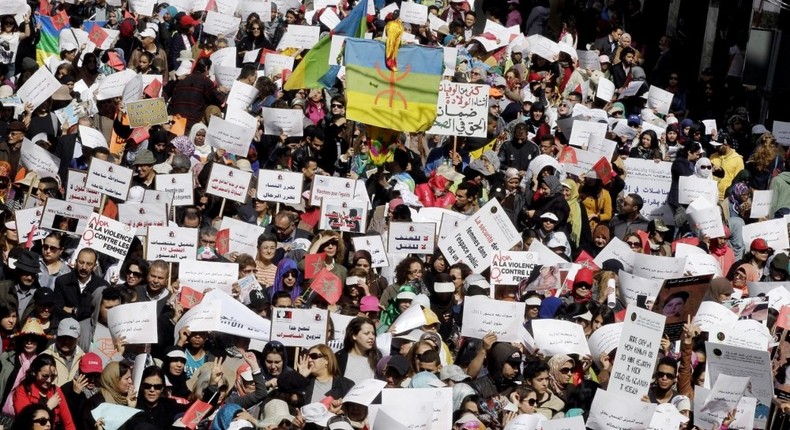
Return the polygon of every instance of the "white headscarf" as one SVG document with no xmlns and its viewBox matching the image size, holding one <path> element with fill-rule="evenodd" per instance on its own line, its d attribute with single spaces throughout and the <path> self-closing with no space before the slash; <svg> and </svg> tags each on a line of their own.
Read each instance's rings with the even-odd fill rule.
<svg viewBox="0 0 790 430">
<path fill-rule="evenodd" d="M 706 169 L 701 169 L 701 166 L 711 167 L 712 165 L 711 161 L 706 157 L 702 157 L 696 161 L 695 168 L 695 176 L 706 179 L 712 179 L 712 168 Z"/>
</svg>

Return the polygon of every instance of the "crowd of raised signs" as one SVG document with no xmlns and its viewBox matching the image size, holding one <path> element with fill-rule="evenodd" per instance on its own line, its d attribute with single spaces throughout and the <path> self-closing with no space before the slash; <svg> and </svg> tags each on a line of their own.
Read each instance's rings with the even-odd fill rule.
<svg viewBox="0 0 790 430">
<path fill-rule="evenodd" d="M 470 2 L 463 0 L 342 2 L 310 0 L 109 1 L 31 2 L 4 0 L 0 6 L 0 198 L 3 204 L 0 226 L 0 424 L 10 429 L 297 429 L 444 430 L 719 429 L 786 428 L 790 404 L 790 306 L 787 216 L 790 212 L 790 123 L 757 124 L 745 105 L 751 94 L 741 85 L 745 44 L 733 41 L 728 67 L 687 74 L 671 37 L 652 34 L 640 0 L 561 2 L 509 0 Z M 329 32 L 337 26 L 346 34 L 381 41 L 385 30 L 406 45 L 428 46 L 445 59 L 434 122 L 427 131 L 382 130 L 360 119 L 367 107 L 350 110 L 341 36 Z M 389 39 L 386 66 L 393 68 Z"/>
</svg>

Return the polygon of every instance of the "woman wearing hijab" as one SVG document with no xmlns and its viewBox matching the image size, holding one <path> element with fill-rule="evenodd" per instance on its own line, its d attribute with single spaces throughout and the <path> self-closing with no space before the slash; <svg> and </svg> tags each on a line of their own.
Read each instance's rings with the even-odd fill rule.
<svg viewBox="0 0 790 430">
<path fill-rule="evenodd" d="M 11 394 L 22 382 L 35 359 L 47 346 L 48 337 L 39 321 L 35 318 L 29 318 L 21 330 L 14 335 L 14 347 L 0 354 L 0 393 L 5 401 L 2 412 L 13 415 L 13 402 Z"/>
<path fill-rule="evenodd" d="M 709 158 L 705 157 L 700 157 L 696 162 L 694 166 L 694 175 L 695 177 L 704 179 L 715 180 L 712 175 L 712 164 Z"/>
<path fill-rule="evenodd" d="M 416 296 L 418 292 L 414 286 L 407 284 L 401 286 L 398 290 L 396 295 L 390 302 L 382 313 L 377 332 L 379 334 L 386 332 L 388 329 L 397 318 L 403 312 L 411 306 L 413 300 Z"/>
<path fill-rule="evenodd" d="M 563 226 L 567 223 L 570 210 L 568 203 L 562 193 L 562 186 L 559 179 L 555 176 L 549 175 L 541 178 L 538 191 L 533 198 L 528 215 L 532 220 L 532 225 L 540 225 L 540 219 L 543 214 L 550 212 L 558 217 L 557 226 Z"/>
<path fill-rule="evenodd" d="M 760 279 L 760 275 L 757 268 L 752 263 L 744 263 L 739 265 L 732 275 L 732 282 L 733 288 L 737 289 L 742 292 L 742 297 L 748 297 L 748 282 L 758 282 Z"/>
<path fill-rule="evenodd" d="M 281 291 L 285 291 L 289 293 L 292 303 L 296 304 L 297 299 L 301 298 L 303 276 L 301 271 L 299 271 L 296 261 L 286 258 L 278 262 L 273 286 L 269 288 L 266 295 L 272 301 L 275 294 Z"/>
<path fill-rule="evenodd" d="M 502 173 L 499 168 L 500 166 L 500 161 L 496 152 L 492 151 L 487 151 L 478 159 L 474 160 L 465 168 L 463 173 L 467 179 L 478 185 L 481 191 L 479 198 L 481 206 L 487 202 L 489 198 L 488 191 L 502 186 L 504 181 Z"/>
<path fill-rule="evenodd" d="M 596 257 L 608 244 L 611 240 L 611 230 L 607 224 L 599 224 L 594 228 L 592 235 L 592 240 L 590 244 L 584 248 L 592 257 Z"/>
<path fill-rule="evenodd" d="M 582 186 L 579 192 L 580 198 L 585 209 L 586 215 L 589 221 L 589 227 L 592 231 L 599 225 L 608 225 L 612 218 L 613 214 L 613 208 L 611 196 L 609 192 L 603 188 L 603 184 L 600 178 L 585 178 Z"/>
<path fill-rule="evenodd" d="M 99 392 L 92 396 L 86 400 L 82 412 L 83 428 L 90 429 L 95 428 L 95 420 L 90 412 L 102 403 L 132 407 L 136 405 L 136 398 L 133 392 L 133 385 L 131 367 L 127 363 L 113 361 L 106 365 L 101 375 Z"/>
<path fill-rule="evenodd" d="M 751 206 L 751 191 L 748 185 L 744 182 L 733 183 L 730 189 L 728 197 L 729 220 L 728 225 L 731 233 L 729 243 L 733 250 L 736 259 L 740 259 L 743 255 L 745 251 L 745 244 L 742 237 L 742 229 L 749 218 Z"/>
<path fill-rule="evenodd" d="M 568 355 L 561 354 L 552 356 L 548 361 L 550 385 L 549 383 L 549 390 L 564 401 L 568 385 L 572 383 L 573 375 L 575 364 L 574 360 Z"/>
<path fill-rule="evenodd" d="M 587 218 L 587 214 L 579 199 L 578 184 L 571 179 L 567 179 L 561 182 L 562 189 L 562 193 L 569 207 L 569 213 L 567 229 L 569 233 L 569 238 L 574 250 L 583 247 L 591 242 L 591 238 L 589 222 Z"/>
<path fill-rule="evenodd" d="M 721 304 L 731 299 L 734 289 L 732 282 L 728 279 L 723 277 L 717 277 L 711 280 L 710 286 L 703 301 L 712 301 Z"/>
<path fill-rule="evenodd" d="M 440 323 L 438 331 L 442 338 L 446 340 L 448 346 L 454 346 L 460 337 L 460 331 L 459 322 L 454 318 L 459 318 L 462 316 L 453 314 L 453 307 L 455 303 L 455 285 L 450 275 L 446 273 L 440 273 L 436 277 L 433 287 L 433 294 L 430 295 L 430 308 L 435 313 L 438 318 Z"/>
<path fill-rule="evenodd" d="M 162 369 L 166 380 L 166 385 L 169 390 L 170 397 L 187 400 L 191 393 L 186 384 L 187 379 L 186 374 L 186 356 L 183 350 L 176 346 L 172 346 L 165 349 L 165 355 L 163 359 Z"/>
<path fill-rule="evenodd" d="M 735 256 L 732 248 L 728 244 L 728 239 L 730 235 L 729 229 L 725 225 L 724 229 L 725 237 L 714 238 L 710 239 L 708 245 L 708 252 L 718 261 L 722 271 L 722 273 L 729 273 L 735 261 Z"/>
</svg>

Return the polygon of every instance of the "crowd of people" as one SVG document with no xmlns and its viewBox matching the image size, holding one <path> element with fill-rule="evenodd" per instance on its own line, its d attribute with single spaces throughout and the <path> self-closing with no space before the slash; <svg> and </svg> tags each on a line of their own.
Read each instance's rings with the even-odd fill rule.
<svg viewBox="0 0 790 430">
<path fill-rule="evenodd" d="M 444 80 L 487 87 L 486 137 L 448 136 L 398 130 L 381 138 L 373 128 L 347 117 L 346 79 L 343 70 L 320 88 L 284 89 L 290 71 L 264 72 L 267 53 L 293 57 L 297 68 L 309 51 L 282 46 L 290 27 L 315 26 L 329 35 L 330 11 L 343 20 L 359 2 L 225 1 L 158 3 L 149 11 L 139 2 L 96 0 L 8 2 L 0 19 L 0 198 L 2 202 L 0 286 L 0 424 L 13 429 L 113 430 L 181 427 L 220 430 L 254 427 L 266 429 L 542 429 L 554 420 L 582 417 L 561 428 L 605 428 L 589 415 L 597 392 L 607 389 L 616 353 L 547 355 L 527 342 L 503 342 L 493 332 L 479 338 L 462 335 L 465 302 L 475 295 L 524 304 L 523 327 L 534 337 L 533 322 L 547 318 L 578 323 L 587 339 L 606 326 L 623 321 L 627 306 L 651 307 L 655 295 L 632 302 L 619 283 L 632 266 L 609 256 L 614 243 L 624 242 L 631 253 L 674 258 L 680 243 L 714 259 L 709 271 L 687 270 L 682 275 L 714 275 L 704 297 L 745 318 L 742 304 L 754 284 L 789 281 L 788 249 L 773 249 L 771 239 L 743 240 L 747 226 L 790 214 L 790 159 L 785 145 L 744 106 L 743 49 L 732 49 L 728 70 L 706 69 L 693 80 L 674 56 L 672 36 L 651 37 L 640 0 L 577 1 L 551 5 L 547 0 L 486 2 L 477 10 L 466 0 L 421 1 L 431 18 L 421 25 L 403 23 L 386 0 L 369 1 L 365 26 L 373 39 L 382 41 L 389 22 L 404 26 L 405 42 L 458 51 Z M 189 259 L 238 265 L 238 282 L 223 287 L 266 327 L 281 309 L 323 309 L 329 314 L 324 342 L 297 348 L 286 340 L 252 339 L 222 330 L 198 331 L 178 322 L 197 304 L 185 300 L 177 263 L 147 258 L 145 237 L 135 237 L 122 260 L 80 243 L 86 220 L 59 218 L 22 226 L 20 211 L 58 202 L 84 203 L 86 191 L 76 184 L 98 159 L 133 170 L 127 199 L 102 195 L 93 207 L 104 217 L 117 220 L 123 204 L 142 203 L 162 175 L 190 174 L 193 199 L 167 208 L 169 225 L 195 229 L 197 253 Z M 424 208 L 439 208 L 451 220 L 468 218 L 496 200 L 522 239 L 512 251 L 551 252 L 551 273 L 563 273 L 534 289 L 534 276 L 515 285 L 495 285 L 486 266 L 474 271 L 468 260 L 452 261 L 438 246 L 418 254 L 362 246 L 357 236 L 379 236 L 386 247 L 391 223 L 419 222 Z M 653 380 L 642 402 L 657 404 L 656 412 L 678 417 L 678 428 L 739 428 L 735 407 L 726 407 L 711 426 L 693 419 L 705 399 L 695 398 L 695 387 L 706 384 L 706 331 L 689 316 L 678 339 L 667 335 L 654 349 Z M 322 209 L 310 197 L 322 175 L 351 179 L 368 210 L 364 219 L 355 218 L 352 233 L 321 229 Z M 229 153 L 208 136 L 212 118 L 232 118 L 227 102 L 235 82 L 256 88 L 257 94 L 243 110 L 258 124 L 244 156 Z M 104 97 L 101 83 L 126 70 L 145 79 L 144 99 L 163 98 L 169 117 L 165 123 L 132 127 L 121 96 Z M 671 164 L 671 183 L 661 216 L 650 210 L 645 196 L 628 189 L 628 158 Z M 112 307 L 156 301 L 158 344 L 130 344 L 107 319 Z M 576 151 L 593 151 L 592 145 L 569 146 L 573 126 L 582 122 L 604 123 L 610 149 L 603 166 L 578 174 Z M 695 221 L 680 178 L 710 181 L 724 235 L 711 234 Z M 259 198 L 257 177 L 265 170 L 302 174 L 302 200 L 297 204 Z M 393 408 L 394 390 L 452 391 L 421 426 L 410 422 L 412 410 Z M 240 202 L 213 195 L 208 178 L 217 164 L 254 175 Z M 230 251 L 223 219 L 261 227 L 253 252 Z M 300 111 L 302 133 L 264 133 L 264 108 Z M 43 68 L 60 84 L 48 99 L 35 102 L 31 90 L 17 92 Z M 207 10 L 240 22 L 234 34 L 207 35 Z M 660 312 L 669 318 L 687 314 L 689 294 L 667 297 Z M 343 292 L 331 299 L 312 283 L 316 264 Z M 513 29 L 513 41 L 488 50 L 493 37 L 482 24 Z M 652 86 L 672 94 L 667 110 L 648 104 Z M 780 428 L 790 407 L 779 395 L 772 406 L 774 428 Z M 774 334 L 781 306 L 773 304 L 760 321 Z M 768 215 L 751 216 L 757 202 L 771 191 Z M 776 386 L 784 386 L 787 364 L 781 361 L 773 369 Z M 235 46 L 235 56 L 217 63 L 216 51 Z M 238 72 L 234 82 L 220 82 L 220 67 Z M 778 339 L 769 346 L 780 359 L 790 355 Z M 535 48 L 545 40 L 557 49 L 553 56 Z M 54 40 L 58 53 L 41 56 L 42 47 Z M 104 137 L 104 146 L 88 136 L 91 128 Z M 32 162 L 50 156 L 55 169 Z"/>
</svg>

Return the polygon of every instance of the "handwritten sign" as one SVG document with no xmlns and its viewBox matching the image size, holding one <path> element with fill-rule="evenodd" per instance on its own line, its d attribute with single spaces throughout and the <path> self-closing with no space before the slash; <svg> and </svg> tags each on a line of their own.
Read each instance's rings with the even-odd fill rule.
<svg viewBox="0 0 790 430">
<path fill-rule="evenodd" d="M 181 174 L 158 174 L 156 178 L 155 185 L 156 190 L 169 192 L 173 194 L 172 206 L 176 206 L 192 205 L 194 201 L 194 190 L 192 173 L 183 173 Z"/>
<path fill-rule="evenodd" d="M 600 77 L 595 97 L 607 102 L 612 101 L 615 93 L 615 87 L 613 82 L 603 77 Z"/>
<path fill-rule="evenodd" d="M 268 341 L 270 337 L 270 321 L 258 315 L 227 293 L 220 290 L 215 289 L 206 293 L 201 303 L 185 313 L 175 326 L 174 336 L 186 325 L 193 331 L 214 331 L 243 337 L 251 339 Z"/>
<path fill-rule="evenodd" d="M 587 428 L 594 430 L 629 429 L 647 429 L 656 408 L 656 404 L 642 402 L 639 397 L 625 396 L 598 388 L 595 394 L 586 424 Z"/>
<path fill-rule="evenodd" d="M 501 342 L 520 342 L 519 327 L 522 323 L 526 304 L 522 302 L 509 302 L 494 300 L 484 296 L 472 296 L 465 299 L 463 314 L 462 336 L 481 339 L 489 332 L 495 333 Z"/>
<path fill-rule="evenodd" d="M 682 258 L 657 256 L 653 255 L 636 253 L 634 257 L 633 275 L 651 279 L 665 279 L 682 277 L 684 273 L 685 259 Z"/>
<path fill-rule="evenodd" d="M 281 51 L 288 48 L 311 49 L 318 41 L 320 33 L 320 28 L 315 26 L 297 25 L 289 25 L 286 32 L 283 36 L 276 50 Z"/>
<path fill-rule="evenodd" d="M 319 229 L 328 229 L 353 233 L 364 233 L 367 219 L 367 202 L 340 200 L 334 200 L 326 198 L 322 200 Z"/>
<path fill-rule="evenodd" d="M 314 178 L 310 195 L 310 205 L 316 206 L 320 206 L 323 198 L 327 198 L 339 200 L 354 200 L 355 194 L 356 182 L 352 179 L 338 177 L 326 176 L 321 175 Z"/>
<path fill-rule="evenodd" d="M 745 244 L 750 244 L 754 239 L 763 238 L 767 242 L 768 246 L 776 250 L 781 250 L 790 248 L 790 243 L 788 243 L 787 224 L 786 220 L 782 218 L 774 219 L 745 225 L 742 229 L 742 236 Z"/>
<path fill-rule="evenodd" d="M 383 240 L 380 235 L 376 235 L 372 236 L 358 236 L 352 237 L 352 242 L 355 250 L 365 250 L 369 252 L 373 261 L 370 262 L 372 267 L 376 268 L 381 267 L 388 267 L 389 263 L 386 250 L 384 246 Z"/>
<path fill-rule="evenodd" d="M 301 195 L 303 179 L 303 174 L 299 172 L 295 172 L 271 170 L 262 170 L 259 170 L 257 189 L 257 199 L 272 202 L 278 202 L 286 204 L 298 204 L 303 200 Z"/>
<path fill-rule="evenodd" d="M 551 356 L 561 354 L 576 354 L 587 355 L 591 354 L 584 332 L 581 326 L 575 322 L 546 319 L 532 320 L 533 331 L 534 335 L 535 347 L 540 349 L 547 356 Z"/>
<path fill-rule="evenodd" d="M 26 104 L 31 103 L 34 110 L 48 99 L 61 87 L 60 83 L 46 67 L 41 67 L 18 89 L 17 94 L 22 101 Z"/>
<path fill-rule="evenodd" d="M 220 230 L 230 229 L 229 242 L 229 252 L 235 252 L 242 253 L 254 256 L 257 252 L 257 240 L 260 235 L 264 233 L 265 228 L 254 224 L 244 222 L 235 218 L 223 217 L 221 223 Z"/>
<path fill-rule="evenodd" d="M 577 54 L 580 67 L 584 69 L 591 70 L 600 70 L 600 63 L 599 54 L 597 51 L 577 50 Z"/>
<path fill-rule="evenodd" d="M 18 238 L 19 236 L 21 242 L 25 242 L 29 237 L 32 232 L 33 236 L 32 241 L 46 238 L 48 231 L 39 228 L 39 224 L 43 211 L 43 207 L 32 207 L 34 208 L 22 209 L 14 211 L 14 217 L 16 222 Z"/>
<path fill-rule="evenodd" d="M 621 270 L 618 275 L 621 293 L 627 305 L 636 304 L 641 296 L 646 300 L 650 299 L 651 302 L 655 302 L 663 283 L 663 280 L 645 278 L 633 275 L 625 271 Z"/>
<path fill-rule="evenodd" d="M 294 57 L 287 56 L 279 54 L 268 53 L 265 57 L 264 69 L 266 76 L 273 76 L 281 74 L 283 70 L 294 70 Z"/>
<path fill-rule="evenodd" d="M 87 228 L 83 231 L 77 250 L 89 247 L 105 255 L 122 260 L 126 257 L 134 236 L 134 230 L 130 227 L 122 223 L 101 215 L 92 213 L 87 224 Z M 77 251 L 73 254 L 77 256 Z"/>
<path fill-rule="evenodd" d="M 634 158 L 627 158 L 624 163 L 628 173 L 625 180 L 625 193 L 637 193 L 643 198 L 644 206 L 640 212 L 649 219 L 660 218 L 666 213 L 670 213 L 669 218 L 664 217 L 664 221 L 674 225 L 674 219 L 671 215 L 671 211 L 666 203 L 672 181 L 671 168 L 672 162 L 661 162 L 657 163 L 652 160 L 645 160 Z"/>
<path fill-rule="evenodd" d="M 773 195 L 774 190 L 753 190 L 752 203 L 750 214 L 750 218 L 757 219 L 770 216 L 770 212 Z"/>
<path fill-rule="evenodd" d="M 213 163 L 209 178 L 209 182 L 207 188 L 207 193 L 223 198 L 242 203 L 247 199 L 247 192 L 252 179 L 252 173 L 220 164 Z"/>
<path fill-rule="evenodd" d="M 203 29 L 205 33 L 220 37 L 229 36 L 233 37 L 239 29 L 240 18 L 232 15 L 226 15 L 222 13 L 211 11 L 208 10 Z"/>
<path fill-rule="evenodd" d="M 493 253 L 490 271 L 490 280 L 493 285 L 518 285 L 523 279 L 527 279 L 539 263 L 539 256 L 537 253 L 527 252 L 505 251 L 497 251 Z"/>
<path fill-rule="evenodd" d="M 93 207 L 77 203 L 69 202 L 52 198 L 48 198 L 43 210 L 43 213 L 40 222 L 40 227 L 51 230 L 56 230 L 68 233 L 74 233 L 79 234 L 84 231 L 93 212 Z"/>
<path fill-rule="evenodd" d="M 574 120 L 570 137 L 568 143 L 571 145 L 581 148 L 588 148 L 589 146 L 600 145 L 603 141 L 608 130 L 606 123 Z"/>
<path fill-rule="evenodd" d="M 45 149 L 26 139 L 22 143 L 20 151 L 20 162 L 28 171 L 35 172 L 41 177 L 57 177 L 60 163 L 60 159 Z"/>
<path fill-rule="evenodd" d="M 396 222 L 392 222 L 390 225 L 387 248 L 389 253 L 403 253 L 430 254 L 434 253 L 435 229 L 434 223 Z"/>
<path fill-rule="evenodd" d="M 279 136 L 283 133 L 290 137 L 301 137 L 303 134 L 303 122 L 304 114 L 301 110 L 295 109 L 281 109 L 264 107 L 262 111 L 262 116 L 264 123 L 264 134 Z"/>
<path fill-rule="evenodd" d="M 618 346 L 624 323 L 617 323 L 607 324 L 594 331 L 589 338 L 588 342 L 593 360 L 600 366 L 600 358 L 601 354 L 609 354 Z"/>
<path fill-rule="evenodd" d="M 438 430 L 446 430 L 452 428 L 452 397 L 453 389 L 448 387 L 438 388 L 382 389 L 382 404 L 391 407 L 393 411 L 399 412 L 394 416 L 398 418 L 396 421 L 402 428 L 413 429 Z M 416 423 L 424 420 L 420 412 L 423 407 L 427 407 L 430 419 L 426 427 Z M 377 426 L 373 429 L 396 429 L 400 426 Z M 404 414 L 403 411 L 409 411 L 409 414 Z M 409 415 L 408 419 L 405 415 Z"/>
<path fill-rule="evenodd" d="M 66 188 L 66 202 L 82 203 L 95 208 L 99 207 L 99 203 L 101 202 L 101 193 L 92 188 L 85 187 L 85 183 L 88 178 L 88 174 L 78 170 L 73 170 L 69 169 L 69 175 L 68 185 Z M 157 182 L 160 180 L 157 177 Z"/>
<path fill-rule="evenodd" d="M 485 137 L 487 128 L 489 87 L 485 85 L 455 83 L 447 81 L 441 81 L 437 106 L 437 115 L 432 128 L 427 132 L 432 134 L 474 137 Z"/>
<path fill-rule="evenodd" d="M 258 94 L 258 89 L 255 87 L 239 81 L 232 86 L 226 100 L 226 103 L 228 107 L 238 108 L 243 110 L 247 110 L 249 106 L 253 103 Z"/>
<path fill-rule="evenodd" d="M 440 248 L 450 264 L 454 264 L 461 261 L 470 266 L 474 273 L 480 273 L 490 266 L 491 257 L 495 251 L 508 250 L 521 240 L 520 235 L 499 203 L 496 199 L 492 199 L 458 227 L 452 234 L 439 242 Z"/>
<path fill-rule="evenodd" d="M 651 85 L 648 94 L 648 107 L 655 110 L 659 113 L 665 115 L 669 113 L 669 109 L 673 100 L 674 94 L 655 85 Z"/>
<path fill-rule="evenodd" d="M 438 240 L 442 241 L 455 231 L 463 222 L 469 218 L 469 216 L 455 212 L 446 210 L 446 211 L 442 213 L 438 235 Z"/>
<path fill-rule="evenodd" d="M 666 317 L 638 307 L 631 305 L 627 308 L 625 321 L 620 338 L 617 353 L 617 358 L 614 362 L 608 389 L 612 392 L 635 396 L 637 398 L 647 395 L 653 376 L 653 371 L 656 364 L 656 354 L 663 334 Z"/>
<path fill-rule="evenodd" d="M 765 350 L 756 350 L 729 345 L 706 342 L 705 346 L 706 352 L 707 378 L 714 382 L 721 374 L 739 377 L 749 377 L 751 381 L 750 388 L 752 397 L 756 397 L 766 407 L 770 405 L 773 394 L 773 375 L 769 352 Z"/>
<path fill-rule="evenodd" d="M 784 146 L 790 146 L 790 122 L 778 121 L 775 120 L 773 123 L 772 131 L 775 138 L 778 143 Z"/>
<path fill-rule="evenodd" d="M 208 289 L 221 290 L 229 294 L 232 289 L 232 284 L 238 280 L 239 269 L 237 263 L 229 263 L 211 262 L 192 260 L 180 261 L 178 273 L 180 284 L 188 286 L 198 292 L 203 292 Z"/>
<path fill-rule="evenodd" d="M 107 312 L 108 327 L 114 340 L 124 336 L 127 344 L 156 344 L 158 341 L 156 301 L 146 301 L 142 302 L 125 304 L 114 307 Z"/>
<path fill-rule="evenodd" d="M 428 11 L 427 6 L 420 4 L 409 2 L 402 2 L 400 9 L 400 17 L 403 22 L 419 25 L 424 25 L 428 20 Z"/>
<path fill-rule="evenodd" d="M 143 127 L 149 125 L 153 125 L 164 124 L 168 122 L 167 107 L 163 98 L 157 98 L 153 99 L 148 99 L 131 102 L 125 104 L 131 127 Z"/>
<path fill-rule="evenodd" d="M 168 222 L 168 218 L 167 205 L 163 203 L 156 204 L 152 203 L 126 203 L 118 205 L 118 220 L 136 230 L 136 235 L 145 235 L 148 227 L 153 226 L 167 226 Z"/>
<path fill-rule="evenodd" d="M 160 191 L 147 189 L 144 191 L 142 203 L 156 203 L 167 204 L 168 208 L 172 205 L 173 195 L 171 192 L 165 191 Z"/>
<path fill-rule="evenodd" d="M 679 204 L 688 204 L 700 197 L 704 198 L 709 201 L 714 205 L 718 204 L 718 192 L 717 183 L 713 180 L 691 176 L 681 176 L 679 179 Z"/>
<path fill-rule="evenodd" d="M 197 251 L 197 229 L 193 228 L 172 227 L 160 226 L 149 226 L 147 233 L 146 259 L 151 260 L 163 260 L 169 262 L 177 262 L 182 260 L 195 259 Z"/>
<path fill-rule="evenodd" d="M 86 188 L 91 188 L 103 194 L 125 201 L 127 197 L 129 188 L 133 174 L 132 170 L 94 157 L 91 162 L 90 167 L 85 184 Z"/>
<path fill-rule="evenodd" d="M 247 156 L 251 142 L 255 134 L 255 129 L 249 128 L 241 127 L 225 119 L 213 115 L 210 121 L 208 129 L 206 133 L 206 142 L 214 148 L 223 149 L 232 154 L 245 157 Z"/>
<path fill-rule="evenodd" d="M 106 139 L 103 133 L 97 129 L 81 125 L 78 126 L 80 138 L 80 142 L 83 146 L 91 148 L 96 148 L 100 147 L 107 148 L 108 144 Z"/>
<path fill-rule="evenodd" d="M 711 205 L 708 201 L 707 197 L 700 197 L 689 206 L 686 213 L 689 219 L 689 224 L 710 238 L 725 237 L 724 226 L 721 217 L 719 205 Z M 699 203 L 707 207 L 699 209 L 691 209 L 695 206 L 694 203 Z"/>
<path fill-rule="evenodd" d="M 273 308 L 272 315 L 271 340 L 279 341 L 285 346 L 308 347 L 325 342 L 326 336 L 326 330 L 328 315 L 326 310 L 316 309 Z"/>
<path fill-rule="evenodd" d="M 126 85 L 129 81 L 137 76 L 137 73 L 129 69 L 127 69 L 122 71 L 105 76 L 98 84 L 98 92 L 95 99 L 99 101 L 118 97 L 122 97 Z"/>
</svg>

